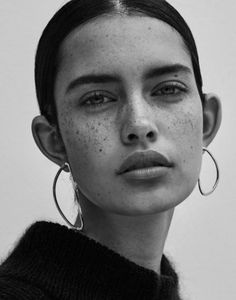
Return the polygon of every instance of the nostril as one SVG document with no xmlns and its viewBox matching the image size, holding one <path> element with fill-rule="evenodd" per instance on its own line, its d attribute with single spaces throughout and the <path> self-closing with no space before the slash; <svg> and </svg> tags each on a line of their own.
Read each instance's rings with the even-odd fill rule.
<svg viewBox="0 0 236 300">
<path fill-rule="evenodd" d="M 132 141 L 138 138 L 137 137 L 135 134 L 129 134 L 128 137 L 129 140 Z"/>
<path fill-rule="evenodd" d="M 150 131 L 147 135 L 148 138 L 153 138 L 154 136 L 154 135 L 153 131 Z"/>
</svg>

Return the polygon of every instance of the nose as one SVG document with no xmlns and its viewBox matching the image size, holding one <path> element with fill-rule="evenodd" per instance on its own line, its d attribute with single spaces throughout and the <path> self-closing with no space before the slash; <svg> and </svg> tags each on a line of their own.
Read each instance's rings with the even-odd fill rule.
<svg viewBox="0 0 236 300">
<path fill-rule="evenodd" d="M 139 144 L 145 147 L 147 147 L 149 143 L 153 143 L 157 140 L 158 134 L 158 129 L 155 121 L 154 109 L 143 99 L 133 101 L 127 105 L 126 110 L 124 114 L 125 115 L 123 121 L 121 132 L 121 138 L 123 143 L 127 145 L 135 145 Z"/>
</svg>

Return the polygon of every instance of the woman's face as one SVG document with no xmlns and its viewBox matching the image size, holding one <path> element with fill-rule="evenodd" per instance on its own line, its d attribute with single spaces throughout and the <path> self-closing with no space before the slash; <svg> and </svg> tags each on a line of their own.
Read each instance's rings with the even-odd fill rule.
<svg viewBox="0 0 236 300">
<path fill-rule="evenodd" d="M 88 201 L 105 210 L 121 214 L 131 215 L 157 213 L 174 207 L 188 196 L 196 184 L 201 165 L 203 120 L 202 107 L 195 80 L 190 56 L 180 35 L 166 23 L 150 17 L 130 16 L 118 16 L 100 17 L 74 30 L 66 39 L 60 49 L 60 63 L 55 86 L 55 96 L 58 113 L 59 125 L 74 179 L 78 185 L 83 205 Z M 142 156 L 130 161 L 132 169 L 138 168 L 139 170 L 117 174 L 126 157 L 137 153 Z M 150 154 L 149 149 L 161 154 L 171 163 L 167 166 L 160 157 Z"/>
</svg>

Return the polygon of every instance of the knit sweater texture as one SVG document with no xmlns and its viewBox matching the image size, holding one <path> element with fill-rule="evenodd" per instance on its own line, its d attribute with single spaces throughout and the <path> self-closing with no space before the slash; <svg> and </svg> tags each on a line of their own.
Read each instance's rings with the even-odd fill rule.
<svg viewBox="0 0 236 300">
<path fill-rule="evenodd" d="M 48 222 L 35 222 L 25 233 L 19 241 L 15 248 L 5 261 L 0 265 L 0 300 L 90 300 L 121 300 L 125 299 L 133 300 L 180 300 L 178 289 L 178 278 L 170 263 L 164 254 L 161 263 L 161 276 L 153 271 L 138 265 L 96 241 L 80 233 L 61 225 Z"/>
</svg>

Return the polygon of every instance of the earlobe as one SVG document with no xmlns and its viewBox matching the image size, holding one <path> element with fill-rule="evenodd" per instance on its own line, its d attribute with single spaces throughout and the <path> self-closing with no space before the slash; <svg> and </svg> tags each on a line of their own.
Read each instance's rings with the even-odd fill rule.
<svg viewBox="0 0 236 300">
<path fill-rule="evenodd" d="M 40 115 L 35 117 L 32 122 L 32 131 L 34 139 L 38 147 L 45 156 L 52 161 L 60 166 L 67 161 L 66 151 L 63 142 L 59 133 L 58 132 L 57 128 L 49 123 L 48 121 L 44 116 Z"/>
<path fill-rule="evenodd" d="M 216 135 L 220 126 L 222 117 L 222 113 L 221 102 L 218 96 L 214 94 L 209 93 L 204 95 L 205 99 L 203 107 L 203 145 L 206 147 L 210 144 Z"/>
</svg>

